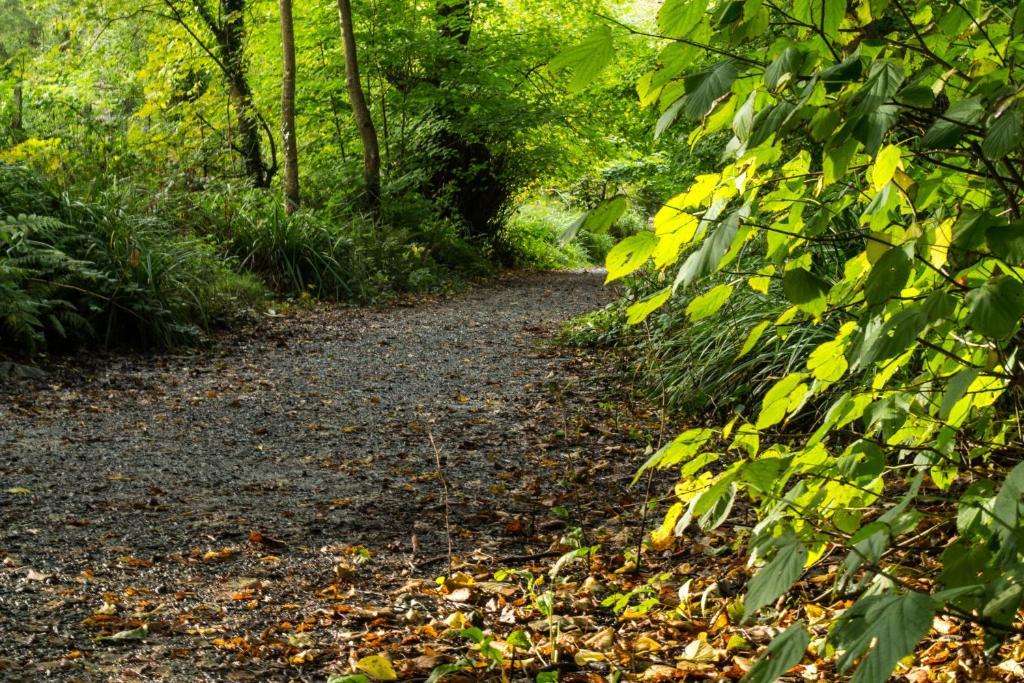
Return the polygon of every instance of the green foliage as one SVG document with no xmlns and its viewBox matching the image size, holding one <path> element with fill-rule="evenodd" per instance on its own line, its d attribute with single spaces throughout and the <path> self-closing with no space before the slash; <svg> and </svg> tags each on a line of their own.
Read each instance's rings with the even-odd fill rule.
<svg viewBox="0 0 1024 683">
<path fill-rule="evenodd" d="M 501 246 L 511 255 L 509 260 L 518 266 L 545 269 L 559 269 L 587 267 L 603 261 L 607 252 L 614 244 L 614 238 L 605 233 L 610 224 L 605 228 L 605 232 L 592 231 L 585 226 L 581 228 L 581 219 L 573 220 L 573 214 L 559 202 L 552 200 L 538 200 L 521 206 L 508 222 L 500 236 Z M 565 231 L 561 228 L 568 224 L 574 227 L 574 238 L 567 242 L 563 238 Z"/>
<path fill-rule="evenodd" d="M 1022 377 L 1020 325 L 1024 314 L 1024 256 L 1017 242 L 1023 195 L 1017 87 L 1024 36 L 1004 7 L 988 4 L 798 2 L 787 8 L 750 2 L 712 6 L 702 0 L 666 0 L 658 16 L 659 32 L 671 39 L 654 69 L 640 79 L 641 104 L 659 109 L 658 135 L 690 121 L 689 142 L 729 136 L 718 170 L 701 175 L 659 210 L 651 237 L 629 237 L 610 255 L 611 278 L 641 273 L 646 281 L 630 321 L 656 329 L 676 319 L 676 336 L 692 365 L 707 366 L 695 339 L 702 324 L 729 321 L 729 335 L 719 329 L 706 333 L 708 355 L 730 346 L 715 367 L 728 377 L 777 334 L 794 362 L 765 375 L 759 400 L 731 401 L 733 416 L 702 447 L 684 456 L 656 454 L 654 463 L 679 469 L 685 492 L 700 478 L 703 491 L 687 500 L 677 534 L 693 521 L 706 528 L 723 523 L 736 495 L 747 495 L 760 518 L 750 540 L 755 564 L 767 559 L 747 589 L 748 617 L 773 600 L 828 552 L 844 557 L 835 591 L 858 598 L 831 629 L 840 672 L 856 667 L 853 680 L 881 683 L 927 633 L 938 609 L 985 629 L 987 646 L 999 647 L 1021 603 L 1020 577 L 1024 574 L 1019 474 L 1018 420 Z M 808 641 L 802 627 L 778 638 L 747 679 L 772 680 L 798 661 Z M 935 533 L 959 539 L 939 554 Z M 755 317 L 721 315 L 744 305 Z M 712 287 L 694 296 L 687 288 Z"/>
<path fill-rule="evenodd" d="M 250 278 L 232 272 L 207 240 L 180 236 L 157 216 L 134 213 L 126 197 L 107 194 L 100 204 L 87 203 L 56 195 L 31 174 L 20 169 L 0 166 L 0 282 L 4 333 L 3 347 L 33 351 L 55 346 L 95 341 L 107 345 L 173 345 L 193 339 L 203 330 L 244 309 L 261 305 L 264 290 Z"/>
</svg>

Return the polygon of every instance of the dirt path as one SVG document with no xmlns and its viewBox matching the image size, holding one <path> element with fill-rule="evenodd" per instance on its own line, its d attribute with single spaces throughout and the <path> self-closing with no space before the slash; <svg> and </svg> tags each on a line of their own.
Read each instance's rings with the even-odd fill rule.
<svg viewBox="0 0 1024 683">
<path fill-rule="evenodd" d="M 494 557 L 543 553 L 551 533 L 572 522 L 550 512 L 563 504 L 573 516 L 613 503 L 623 479 L 607 475 L 600 496 L 572 506 L 567 482 L 626 465 L 643 447 L 610 441 L 579 397 L 588 390 L 589 361 L 549 342 L 562 320 L 600 306 L 608 299 L 598 274 L 517 274 L 442 302 L 377 310 L 323 309 L 272 322 L 257 336 L 228 340 L 211 352 L 153 358 L 115 357 L 91 361 L 77 376 L 52 376 L 41 386 L 11 388 L 0 409 L 0 676 L 20 681 L 50 675 L 71 680 L 228 680 L 322 680 L 324 670 L 348 671 L 343 635 L 374 610 L 397 611 L 392 591 L 410 577 L 447 572 L 444 499 L 430 438 L 434 438 L 448 479 L 451 535 L 457 556 Z M 310 624 L 317 637 L 284 637 L 281 625 Z M 121 644 L 96 639 L 146 626 Z"/>
</svg>

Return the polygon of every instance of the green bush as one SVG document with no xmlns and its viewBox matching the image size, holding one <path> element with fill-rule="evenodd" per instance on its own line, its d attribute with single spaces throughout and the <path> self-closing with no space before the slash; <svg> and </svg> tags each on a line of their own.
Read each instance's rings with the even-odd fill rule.
<svg viewBox="0 0 1024 683">
<path fill-rule="evenodd" d="M 759 404 L 776 379 L 802 368 L 813 349 L 836 335 L 835 325 L 801 326 L 770 325 L 791 306 L 776 281 L 766 293 L 756 292 L 735 276 L 722 274 L 709 278 L 698 288 L 682 290 L 638 327 L 627 324 L 627 306 L 671 283 L 658 274 L 645 273 L 643 277 L 626 281 L 627 296 L 616 300 L 600 311 L 573 320 L 562 333 L 564 342 L 581 346 L 616 346 L 629 350 L 634 374 L 653 396 L 664 397 L 666 407 L 679 414 L 728 416 Z M 709 317 L 692 322 L 686 311 L 693 299 L 716 285 L 734 283 L 735 291 L 723 308 Z M 818 250 L 818 269 L 824 278 L 840 278 L 842 260 L 828 250 Z M 767 264 L 762 256 L 741 257 L 735 271 L 754 272 Z M 761 330 L 755 341 L 745 348 L 755 328 Z"/>
<path fill-rule="evenodd" d="M 59 194 L 24 170 L 0 165 L 0 275 L 2 347 L 26 351 L 92 342 L 112 346 L 169 346 L 194 340 L 202 331 L 243 310 L 261 305 L 264 290 L 252 277 L 234 273 L 210 241 L 180 233 L 159 214 L 138 213 L 129 192 L 113 190 L 104 193 L 98 202 L 83 202 Z"/>
<path fill-rule="evenodd" d="M 585 267 L 601 263 L 608 251 L 615 242 L 615 238 L 607 234 L 595 234 L 581 229 L 574 239 L 566 243 L 561 243 L 560 236 L 564 229 L 578 217 L 560 203 L 550 200 L 536 200 L 522 205 L 509 220 L 499 236 L 500 242 L 510 261 L 519 267 L 546 269 L 561 269 Z"/>
</svg>

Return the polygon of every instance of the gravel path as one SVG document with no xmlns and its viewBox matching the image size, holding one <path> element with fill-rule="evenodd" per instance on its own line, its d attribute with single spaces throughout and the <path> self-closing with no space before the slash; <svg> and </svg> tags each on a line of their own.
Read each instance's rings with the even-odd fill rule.
<svg viewBox="0 0 1024 683">
<path fill-rule="evenodd" d="M 293 583 L 296 574 L 337 571 L 337 556 L 373 551 L 381 583 L 399 581 L 403 566 L 429 565 L 447 553 L 443 495 L 435 458 L 440 456 L 450 489 L 450 520 L 456 553 L 468 553 L 492 543 L 507 551 L 529 552 L 521 527 L 535 523 L 540 499 L 552 492 L 552 477 L 542 470 L 561 467 L 549 437 L 577 407 L 564 405 L 564 387 L 579 377 L 579 359 L 549 341 L 563 320 L 603 305 L 609 298 L 598 273 L 511 274 L 456 297 L 410 307 L 375 309 L 321 308 L 270 322 L 257 333 L 224 339 L 209 351 L 157 357 L 115 356 L 90 360 L 75 372 L 57 372 L 39 385 L 8 387 L 0 411 L 0 675 L 23 681 L 25 669 L 74 680 L 119 680 L 136 656 L 94 640 L 141 621 L 125 591 L 142 591 L 151 607 L 167 594 L 195 608 L 241 577 L 264 576 L 282 586 L 275 600 L 298 600 L 316 581 Z M 179 619 L 140 619 L 166 643 L 148 646 L 136 679 L 224 680 L 187 656 L 154 664 L 160 655 L 194 648 L 198 632 Z M 508 533 L 495 542 L 495 529 Z M 97 618 L 106 608 L 112 619 Z"/>
</svg>

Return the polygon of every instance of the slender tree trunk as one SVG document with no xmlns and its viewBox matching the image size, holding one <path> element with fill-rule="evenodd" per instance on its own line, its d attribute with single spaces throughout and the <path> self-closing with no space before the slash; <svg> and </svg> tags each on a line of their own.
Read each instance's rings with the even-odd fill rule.
<svg viewBox="0 0 1024 683">
<path fill-rule="evenodd" d="M 281 25 L 283 60 L 282 97 L 283 175 L 283 190 L 285 211 L 289 215 L 299 208 L 300 200 L 298 165 L 298 153 L 295 118 L 295 97 L 296 75 L 294 31 L 291 0 L 280 0 Z"/>
<path fill-rule="evenodd" d="M 338 0 L 339 19 L 344 50 L 346 82 L 353 111 L 360 134 L 364 150 L 364 176 L 368 203 L 373 210 L 379 209 L 381 198 L 380 152 L 377 134 L 370 111 L 368 107 L 360 79 L 350 0 Z"/>
<path fill-rule="evenodd" d="M 226 67 L 230 93 L 236 109 L 240 142 L 240 152 L 247 172 L 256 187 L 265 188 L 270 184 L 271 174 L 263 159 L 260 126 L 253 102 L 253 95 L 248 79 L 244 48 L 245 36 L 245 0 L 222 0 L 222 29 L 218 37 L 224 62 Z"/>
</svg>

